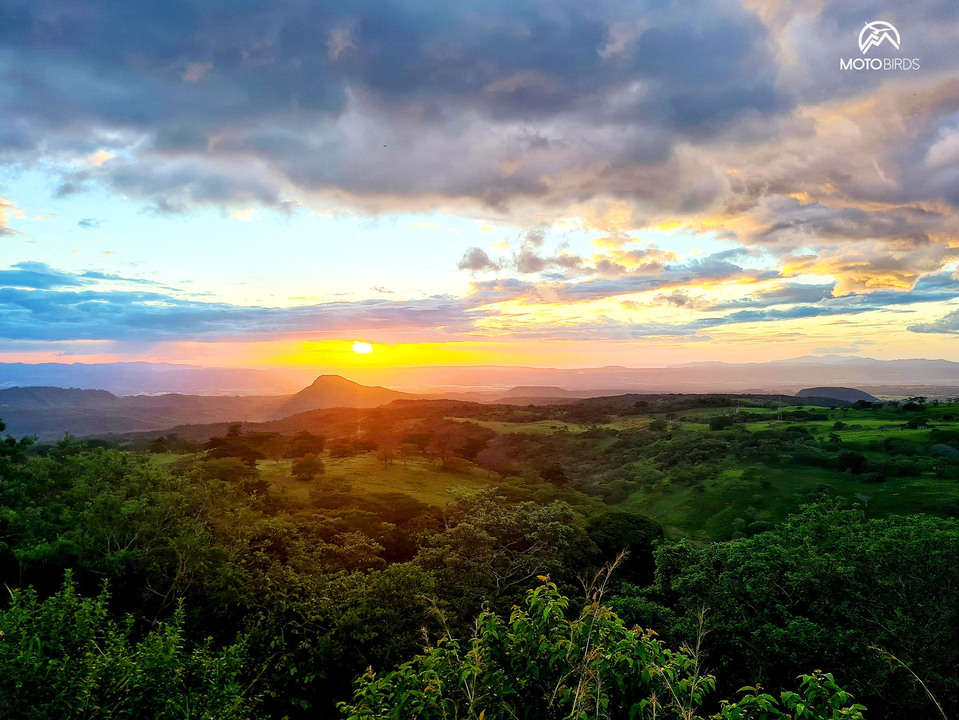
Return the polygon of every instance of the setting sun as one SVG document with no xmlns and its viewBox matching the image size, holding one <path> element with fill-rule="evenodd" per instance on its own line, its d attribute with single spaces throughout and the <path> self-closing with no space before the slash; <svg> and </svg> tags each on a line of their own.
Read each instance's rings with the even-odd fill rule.
<svg viewBox="0 0 959 720">
<path fill-rule="evenodd" d="M 353 353 L 362 354 L 369 354 L 373 352 L 373 348 L 372 344 L 365 342 L 359 341 L 355 341 L 352 346 Z"/>
</svg>

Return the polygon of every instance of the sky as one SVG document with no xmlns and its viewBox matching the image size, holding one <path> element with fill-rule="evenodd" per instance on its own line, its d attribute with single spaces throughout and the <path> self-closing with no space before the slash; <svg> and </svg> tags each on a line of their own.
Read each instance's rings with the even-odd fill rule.
<svg viewBox="0 0 959 720">
<path fill-rule="evenodd" d="M 5 0 L 0 7 L 0 362 L 103 362 L 141 360 L 237 367 L 301 365 L 340 369 L 410 365 L 656 366 L 708 360 L 749 362 L 831 353 L 885 358 L 959 358 L 959 3 L 783 0 L 495 1 L 484 2 L 172 0 L 154 4 L 119 1 Z M 875 21 L 889 22 L 897 31 L 862 49 Z"/>
</svg>

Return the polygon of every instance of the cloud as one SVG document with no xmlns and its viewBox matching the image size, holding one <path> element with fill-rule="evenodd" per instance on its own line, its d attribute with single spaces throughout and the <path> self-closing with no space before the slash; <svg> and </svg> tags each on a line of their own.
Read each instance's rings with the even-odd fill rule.
<svg viewBox="0 0 959 720">
<path fill-rule="evenodd" d="M 81 218 L 77 223 L 78 227 L 82 229 L 98 229 L 102 225 L 102 221 L 92 218 Z"/>
<path fill-rule="evenodd" d="M 475 272 L 487 270 L 495 270 L 500 267 L 491 260 L 486 252 L 482 249 L 478 247 L 468 249 L 457 265 L 458 270 L 469 270 Z"/>
<path fill-rule="evenodd" d="M 930 323 L 917 323 L 908 326 L 908 330 L 915 333 L 944 334 L 959 334 L 959 310 L 954 310 Z"/>
<path fill-rule="evenodd" d="M 100 167 L 107 161 L 115 157 L 113 154 L 102 149 L 98 149 L 96 152 L 87 157 L 87 162 L 94 167 Z"/>
<path fill-rule="evenodd" d="M 746 324 L 787 322 L 801 319 L 854 316 L 876 311 L 926 302 L 943 302 L 955 297 L 944 274 L 917 286 L 916 296 L 893 292 L 834 298 L 817 289 L 822 297 L 814 303 L 796 287 L 755 294 L 756 302 L 748 307 L 708 302 L 685 287 L 667 288 L 643 306 L 629 301 L 621 306 L 640 311 L 640 321 L 608 316 L 588 308 L 565 315 L 558 309 L 634 291 L 655 289 L 648 278 L 604 278 L 575 282 L 534 283 L 511 279 L 473 282 L 470 293 L 461 298 L 439 296 L 412 300 L 372 299 L 354 302 L 338 301 L 307 303 L 291 307 L 240 306 L 190 295 L 151 281 L 92 271 L 68 273 L 41 263 L 21 263 L 0 272 L 0 340 L 55 343 L 93 341 L 136 344 L 187 341 L 257 341 L 290 338 L 336 337 L 376 331 L 377 337 L 400 336 L 406 341 L 459 341 L 489 338 L 520 340 L 629 339 L 663 337 L 703 340 L 714 329 Z M 658 321 L 648 313 L 665 303 L 684 316 L 675 322 Z M 915 332 L 952 332 L 956 314 L 936 325 L 910 327 Z"/>
<path fill-rule="evenodd" d="M 614 250 L 601 257 L 597 258 L 595 262 L 595 270 L 598 274 L 609 277 L 619 277 L 638 274 L 657 274 L 665 268 L 668 263 L 678 261 L 678 255 L 674 252 L 661 250 L 653 246 L 640 249 L 634 249 L 626 251 Z"/>
<path fill-rule="evenodd" d="M 347 332 L 366 329 L 416 331 L 422 336 L 442 337 L 450 333 L 468 332 L 472 326 L 467 309 L 455 301 L 445 298 L 430 298 L 419 301 L 393 302 L 382 300 L 324 303 L 287 308 L 237 306 L 219 302 L 204 302 L 155 291 L 69 288 L 64 281 L 21 272 L 8 286 L 0 288 L 0 338 L 37 341 L 108 340 L 124 342 L 245 339 L 252 340 Z"/>
<path fill-rule="evenodd" d="M 182 76 L 183 81 L 189 83 L 195 83 L 200 82 L 206 79 L 209 72 L 213 67 L 212 63 L 204 63 L 192 62 L 187 64 Z"/>
<path fill-rule="evenodd" d="M 23 262 L 13 265 L 10 269 L 0 270 L 0 287 L 11 288 L 49 289 L 53 288 L 78 286 L 82 284 L 81 279 L 74 275 L 55 270 L 46 264 L 39 262 Z"/>
<path fill-rule="evenodd" d="M 254 208 L 245 208 L 243 209 L 237 210 L 230 213 L 230 217 L 245 222 L 250 222 L 259 219 L 259 215 Z"/>
<path fill-rule="evenodd" d="M 525 198 L 564 202 L 585 193 L 642 194 L 668 179 L 660 199 L 679 188 L 672 153 L 678 143 L 712 137 L 790 111 L 791 98 L 777 86 L 777 65 L 761 22 L 734 1 L 700 4 L 700 23 L 689 25 L 684 9 L 660 3 L 588 8 L 566 1 L 547 8 L 533 3 L 459 3 L 424 9 L 406 0 L 325 6 L 291 0 L 266 7 L 248 2 L 232 3 L 227 14 L 170 3 L 130 16 L 109 2 L 93 2 L 82 10 L 57 0 L 46 11 L 30 3 L 7 4 L 0 39 L 13 55 L 9 100 L 0 109 L 0 150 L 23 161 L 65 159 L 93 137 L 108 134 L 115 143 L 95 152 L 115 155 L 84 176 L 174 213 L 207 203 L 234 209 L 254 198 L 261 204 L 320 202 L 318 194 L 372 207 L 386 204 L 465 200 L 497 208 Z M 699 202 L 713 190 L 704 186 L 675 199 L 679 205 Z M 66 178 L 64 193 L 88 186 L 76 178 Z M 89 43 L 89 37 L 110 37 L 110 42 Z"/>
<path fill-rule="evenodd" d="M 8 201 L 0 197 L 0 237 L 10 237 L 21 234 L 8 226 L 9 218 L 22 218 L 23 214 L 18 208 Z"/>
<path fill-rule="evenodd" d="M 692 296 L 688 291 L 682 289 L 678 289 L 670 292 L 658 295 L 653 299 L 656 303 L 668 305 L 679 308 L 695 309 L 708 306 L 707 302 L 701 298 Z"/>
<path fill-rule="evenodd" d="M 185 2 L 160 3 L 131 15 L 113 2 L 7 2 L 0 12 L 0 42 L 9 71 L 0 100 L 0 164 L 52 171 L 58 197 L 105 187 L 167 215 L 212 205 L 242 220 L 263 209 L 354 210 L 365 214 L 439 209 L 496 225 L 530 228 L 499 254 L 471 247 L 457 265 L 464 271 L 520 276 L 476 289 L 468 304 L 487 294 L 525 293 L 531 302 L 545 302 L 543 292 L 568 303 L 654 290 L 671 309 L 704 310 L 677 303 L 696 282 L 780 283 L 777 288 L 711 306 L 721 313 L 815 306 L 841 298 L 920 298 L 925 279 L 939 276 L 959 260 L 959 55 L 959 17 L 932 3 L 890 9 L 889 16 L 923 65 L 916 73 L 859 73 L 838 71 L 838 58 L 855 52 L 858 31 L 874 9 L 862 1 L 824 0 L 813 13 L 801 4 L 763 0 L 611 3 L 461 2 L 424 5 L 404 0 L 363 0 L 339 5 L 287 0 L 267 5 L 238 0 L 227 11 Z M 641 229 L 665 227 L 732 243 L 731 251 L 692 259 L 635 239 Z M 571 216 L 602 233 L 591 256 L 549 245 L 550 227 Z M 0 200 L 0 236 L 12 236 L 13 205 Z"/>
</svg>

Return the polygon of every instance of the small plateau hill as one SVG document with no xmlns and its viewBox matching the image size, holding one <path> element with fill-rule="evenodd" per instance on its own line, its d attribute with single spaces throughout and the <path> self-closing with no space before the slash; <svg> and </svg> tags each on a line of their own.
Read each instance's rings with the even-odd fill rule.
<svg viewBox="0 0 959 720">
<path fill-rule="evenodd" d="M 861 400 L 868 402 L 881 402 L 879 399 L 863 391 L 857 389 L 845 387 L 815 387 L 801 390 L 796 395 L 796 397 L 812 397 L 823 398 L 842 401 L 850 403 L 854 403 Z"/>
</svg>

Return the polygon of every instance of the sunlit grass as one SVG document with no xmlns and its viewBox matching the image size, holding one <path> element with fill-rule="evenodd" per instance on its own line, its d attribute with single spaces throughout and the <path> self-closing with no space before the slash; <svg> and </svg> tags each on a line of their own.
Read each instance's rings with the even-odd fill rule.
<svg viewBox="0 0 959 720">
<path fill-rule="evenodd" d="M 453 471 L 443 469 L 439 463 L 432 463 L 421 457 L 410 457 L 405 464 L 398 460 L 385 467 L 375 453 L 365 453 L 348 458 L 330 458 L 324 454 L 325 473 L 311 481 L 296 480 L 291 475 L 292 460 L 269 460 L 258 462 L 258 468 L 262 477 L 270 484 L 272 490 L 284 497 L 303 502 L 308 501 L 310 491 L 321 483 L 324 477 L 341 476 L 347 479 L 357 493 L 376 493 L 399 492 L 431 505 L 442 505 L 452 498 L 451 491 L 456 488 L 480 488 L 488 485 L 487 472 L 473 465 L 465 465 L 463 470 Z"/>
</svg>

